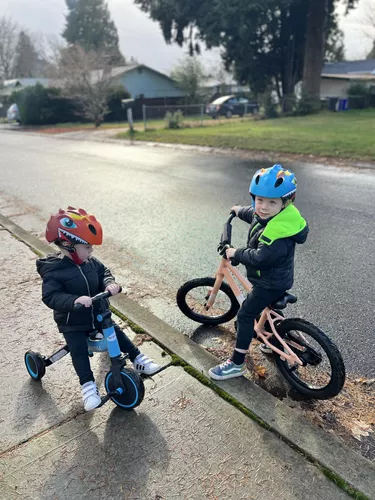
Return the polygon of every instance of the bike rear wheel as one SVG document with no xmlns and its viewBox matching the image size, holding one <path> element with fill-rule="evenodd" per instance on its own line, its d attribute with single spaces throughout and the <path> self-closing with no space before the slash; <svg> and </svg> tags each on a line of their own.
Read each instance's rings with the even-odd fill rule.
<svg viewBox="0 0 375 500">
<path fill-rule="evenodd" d="M 45 370 L 45 365 L 44 360 L 42 356 L 39 352 L 27 351 L 25 354 L 24 359 L 26 368 L 30 376 L 33 380 L 38 381 L 42 379 L 45 374 L 46 368 Z"/>
<path fill-rule="evenodd" d="M 206 304 L 213 286 L 215 283 L 215 278 L 211 277 L 205 277 L 192 280 L 187 282 L 181 286 L 177 293 L 177 304 L 181 311 L 189 318 L 202 324 L 211 325 L 217 325 L 228 322 L 236 316 L 239 308 L 239 304 L 231 288 L 226 283 L 222 283 L 213 305 L 210 309 L 206 310 Z"/>
<path fill-rule="evenodd" d="M 307 398 L 323 400 L 333 398 L 339 394 L 345 384 L 345 366 L 341 355 L 335 344 L 328 338 L 326 334 L 314 325 L 302 319 L 286 319 L 276 326 L 277 332 L 293 351 L 303 362 L 305 366 L 293 365 L 276 354 L 275 359 L 278 369 L 290 385 L 303 396 Z M 280 349 L 285 350 L 280 342 L 273 336 L 272 343 Z"/>
</svg>

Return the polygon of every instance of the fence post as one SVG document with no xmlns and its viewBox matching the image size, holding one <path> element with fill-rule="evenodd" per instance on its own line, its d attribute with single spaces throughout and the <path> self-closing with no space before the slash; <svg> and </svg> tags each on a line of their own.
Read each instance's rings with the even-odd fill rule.
<svg viewBox="0 0 375 500">
<path fill-rule="evenodd" d="M 146 114 L 146 106 L 144 103 L 142 106 L 142 110 L 144 126 L 144 131 L 148 130 L 147 129 Z"/>
<path fill-rule="evenodd" d="M 204 106 L 202 103 L 200 106 L 201 110 L 200 108 L 201 114 L 201 126 L 203 126 L 204 110 Z"/>
</svg>

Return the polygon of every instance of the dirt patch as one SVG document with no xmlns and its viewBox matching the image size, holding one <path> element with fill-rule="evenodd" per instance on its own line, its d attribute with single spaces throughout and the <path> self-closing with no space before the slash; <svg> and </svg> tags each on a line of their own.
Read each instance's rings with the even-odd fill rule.
<svg viewBox="0 0 375 500">
<path fill-rule="evenodd" d="M 332 433 L 350 447 L 366 458 L 375 462 L 375 379 L 368 379 L 349 374 L 342 392 L 333 399 L 324 401 L 314 400 L 301 400 L 298 394 L 292 392 L 279 373 L 276 367 L 272 356 L 264 355 L 259 349 L 258 341 L 253 341 L 246 361 L 248 369 L 247 377 L 252 381 L 277 397 L 289 406 L 300 412 L 304 417 L 327 432 Z M 205 348 L 223 361 L 229 358 L 234 347 L 234 331 L 232 327 L 227 334 L 214 339 L 218 345 Z"/>
<path fill-rule="evenodd" d="M 84 127 L 75 127 L 73 128 L 65 127 L 58 128 L 52 127 L 50 128 L 42 128 L 37 130 L 38 133 L 53 135 L 54 134 L 59 134 L 73 132 L 84 131 L 88 131 L 86 132 L 97 130 L 95 127 L 90 128 Z M 30 129 L 30 131 L 35 131 L 35 129 L 33 130 Z"/>
</svg>

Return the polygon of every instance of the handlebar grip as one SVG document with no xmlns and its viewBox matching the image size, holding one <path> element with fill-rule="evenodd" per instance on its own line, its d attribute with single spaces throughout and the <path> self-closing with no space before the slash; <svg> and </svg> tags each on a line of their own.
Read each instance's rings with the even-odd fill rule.
<svg viewBox="0 0 375 500">
<path fill-rule="evenodd" d="M 99 300 L 108 298 L 112 296 L 113 295 L 109 292 L 108 291 L 97 294 L 96 296 L 92 297 L 92 301 L 93 303 Z M 77 311 L 85 307 L 83 304 L 78 303 L 74 305 L 73 310 L 76 311 Z M 118 293 L 121 293 L 122 289 L 121 285 Z"/>
</svg>

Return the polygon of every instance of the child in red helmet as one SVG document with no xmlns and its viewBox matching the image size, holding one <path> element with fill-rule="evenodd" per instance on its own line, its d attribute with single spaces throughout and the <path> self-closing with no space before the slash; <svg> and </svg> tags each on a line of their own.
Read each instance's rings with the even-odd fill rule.
<svg viewBox="0 0 375 500">
<path fill-rule="evenodd" d="M 51 255 L 37 260 L 37 269 L 43 280 L 42 289 L 42 301 L 54 311 L 54 319 L 58 326 L 59 330 L 64 336 L 71 353 L 73 365 L 80 381 L 85 411 L 92 410 L 100 404 L 101 400 L 90 365 L 87 342 L 87 335 L 94 330 L 100 330 L 100 325 L 96 323 L 95 304 L 92 304 L 91 297 L 103 291 L 108 291 L 113 295 L 119 294 L 120 289 L 109 269 L 92 255 L 94 245 L 101 245 L 103 237 L 101 225 L 93 215 L 89 215 L 85 210 L 73 208 L 69 206 L 67 210 L 61 210 L 50 218 L 46 231 L 46 238 L 49 243 L 55 243 L 62 252 L 58 255 Z M 115 324 L 116 332 L 121 351 L 128 354 L 137 372 L 152 375 L 160 369 L 158 365 L 141 353 L 120 328 Z M 75 312 L 74 307 L 78 303 L 86 306 Z"/>
</svg>

